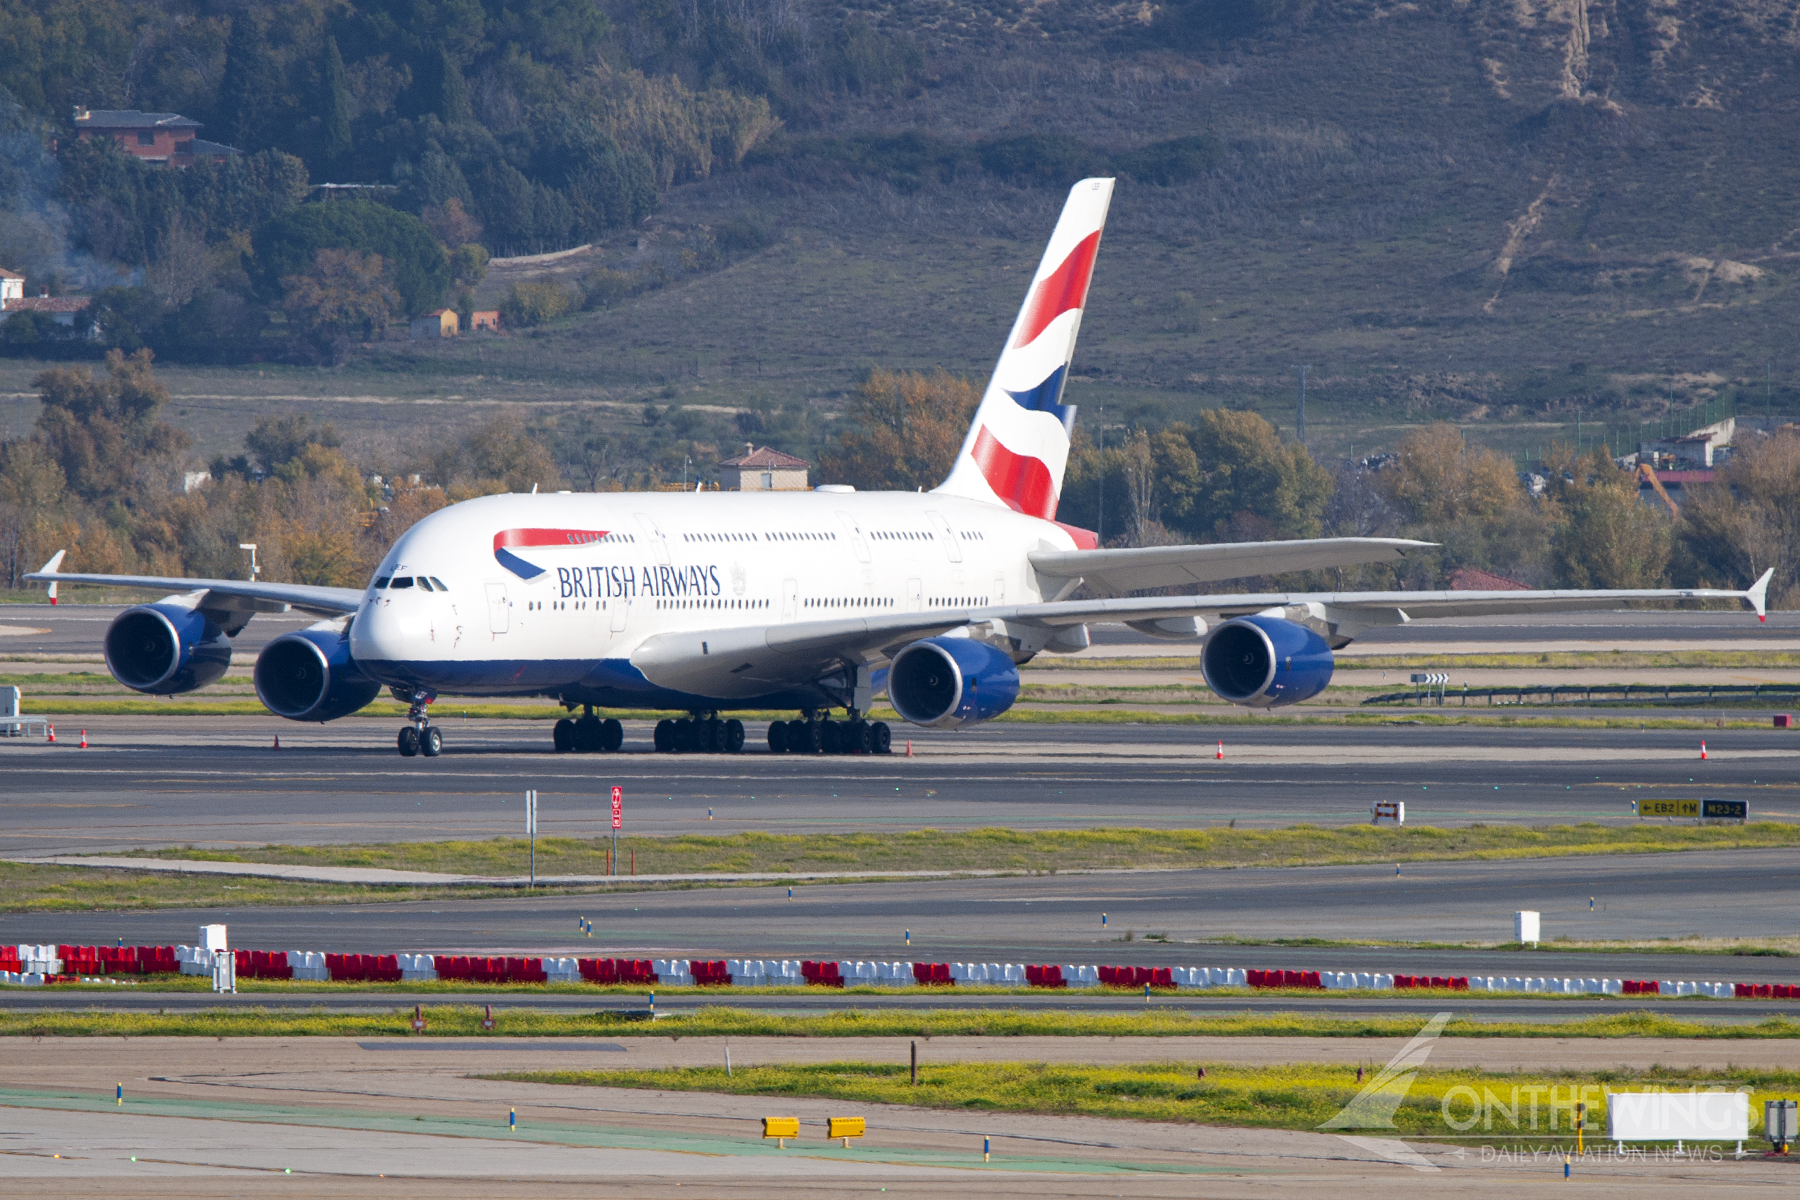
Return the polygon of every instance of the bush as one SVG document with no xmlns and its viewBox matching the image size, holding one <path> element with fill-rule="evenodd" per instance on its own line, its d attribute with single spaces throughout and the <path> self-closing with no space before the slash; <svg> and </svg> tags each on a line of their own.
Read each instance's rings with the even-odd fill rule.
<svg viewBox="0 0 1800 1200">
<path fill-rule="evenodd" d="M 635 290 L 636 282 L 631 275 L 602 267 L 590 273 L 580 281 L 583 295 L 582 306 L 586 309 L 606 308 L 628 296 Z"/>
<path fill-rule="evenodd" d="M 740 216 L 723 223 L 714 229 L 716 244 L 721 251 L 728 253 L 752 253 L 773 243 L 775 235 L 767 224 L 753 217 Z"/>
<path fill-rule="evenodd" d="M 554 281 L 544 280 L 513 285 L 509 295 L 500 307 L 501 320 L 507 327 L 528 327 L 543 324 L 568 315 L 576 306 L 576 299 L 566 287 Z"/>
<path fill-rule="evenodd" d="M 1113 161 L 1114 170 L 1139 181 L 1166 186 L 1199 178 L 1216 164 L 1222 155 L 1222 147 L 1216 139 L 1203 135 L 1196 135 L 1157 142 L 1117 155 Z"/>
</svg>

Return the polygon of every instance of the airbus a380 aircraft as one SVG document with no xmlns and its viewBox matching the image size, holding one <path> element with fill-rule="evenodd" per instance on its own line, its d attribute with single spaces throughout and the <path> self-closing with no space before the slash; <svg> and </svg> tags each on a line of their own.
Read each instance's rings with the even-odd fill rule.
<svg viewBox="0 0 1800 1200">
<path fill-rule="evenodd" d="M 948 479 L 930 493 L 870 493 L 833 485 L 799 493 L 505 494 L 455 504 L 420 521 L 397 540 L 365 590 L 239 581 L 59 573 L 60 551 L 32 580 L 105 584 L 176 593 L 119 614 L 103 639 L 108 670 L 125 686 L 155 695 L 189 692 L 221 678 L 230 661 L 230 641 L 256 613 L 299 609 L 325 619 L 267 644 L 253 668 L 258 697 L 276 715 L 321 723 L 356 712 L 385 689 L 412 707 L 397 740 L 401 755 L 439 755 L 443 742 L 428 707 L 439 696 L 549 696 L 582 717 L 555 722 L 557 751 L 618 751 L 623 729 L 594 709 L 651 707 L 691 713 L 656 726 L 657 750 L 739 752 L 746 734 L 730 709 L 796 709 L 800 719 L 770 725 L 772 752 L 888 752 L 890 729 L 865 717 L 880 692 L 906 721 L 933 728 L 961 728 L 1005 713 L 1019 694 L 1018 665 L 1038 655 L 1086 648 L 1088 622 L 1119 621 L 1156 638 L 1205 640 L 1200 654 L 1208 687 L 1235 704 L 1269 708 L 1310 698 L 1330 682 L 1334 651 L 1368 628 L 1428 617 L 1614 608 L 1627 601 L 1734 598 L 1763 613 L 1768 573 L 1747 590 L 1361 592 L 1066 600 L 1085 580 L 1123 591 L 1398 559 L 1427 543 L 1378 537 L 1098 550 L 1094 534 L 1054 520 L 1076 411 L 1061 400 L 1113 186 L 1112 179 L 1087 179 L 1073 187 Z M 848 721 L 821 719 L 840 707 Z"/>
</svg>

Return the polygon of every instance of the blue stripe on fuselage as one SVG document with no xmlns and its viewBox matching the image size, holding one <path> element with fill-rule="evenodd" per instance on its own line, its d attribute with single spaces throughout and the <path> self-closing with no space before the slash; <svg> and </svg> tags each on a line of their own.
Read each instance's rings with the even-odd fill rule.
<svg viewBox="0 0 1800 1200">
<path fill-rule="evenodd" d="M 668 689 L 651 683 L 628 659 L 578 660 L 495 660 L 460 662 L 442 660 L 358 661 L 359 670 L 386 685 L 433 690 L 448 695 L 481 696 L 550 696 L 601 707 L 661 708 L 674 710 L 821 707 L 827 702 L 821 693 L 808 689 L 789 689 L 751 698 L 722 699 Z"/>
<path fill-rule="evenodd" d="M 518 557 L 503 547 L 496 547 L 494 553 L 497 560 L 501 565 L 522 579 L 529 581 L 545 573 L 545 570 Z"/>
</svg>

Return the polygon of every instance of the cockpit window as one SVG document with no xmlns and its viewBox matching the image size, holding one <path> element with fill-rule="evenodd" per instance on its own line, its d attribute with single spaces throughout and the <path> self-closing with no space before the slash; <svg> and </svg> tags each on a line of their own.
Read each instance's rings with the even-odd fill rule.
<svg viewBox="0 0 1800 1200">
<path fill-rule="evenodd" d="M 415 581 L 418 587 L 426 591 L 432 591 L 433 589 L 431 582 L 427 577 L 416 577 Z"/>
<path fill-rule="evenodd" d="M 372 585 L 374 589 L 384 589 L 388 587 L 390 582 L 389 577 L 377 577 L 374 581 Z"/>
<path fill-rule="evenodd" d="M 409 588 L 413 586 L 414 580 L 409 577 L 395 577 L 390 584 L 391 589 Z"/>
<path fill-rule="evenodd" d="M 438 591 L 446 592 L 450 589 L 437 577 L 430 577 L 431 581 L 435 586 Z"/>
</svg>

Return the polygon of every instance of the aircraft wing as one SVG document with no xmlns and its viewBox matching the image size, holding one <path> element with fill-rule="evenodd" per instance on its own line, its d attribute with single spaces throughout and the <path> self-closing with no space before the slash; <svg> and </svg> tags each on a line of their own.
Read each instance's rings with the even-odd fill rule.
<svg viewBox="0 0 1800 1200">
<path fill-rule="evenodd" d="M 1064 551 L 1037 551 L 1027 555 L 1033 568 L 1041 575 L 1056 579 L 1085 579 L 1117 592 L 1295 571 L 1391 562 L 1404 558 L 1410 550 L 1430 548 L 1433 543 L 1393 538 L 1333 538 L 1324 539 Z"/>
<path fill-rule="evenodd" d="M 1617 609 L 1638 602 L 1737 600 L 1763 616 L 1770 570 L 1746 591 L 1695 588 L 1671 589 L 1281 593 L 1102 599 L 977 607 L 772 625 L 672 632 L 651 636 L 629 656 L 650 681 L 662 686 L 716 696 L 755 696 L 779 687 L 805 685 L 849 662 L 883 663 L 910 641 L 991 622 L 1015 636 L 1036 626 L 1042 632 L 1098 621 L 1140 623 L 1199 618 L 1211 621 L 1278 610 L 1291 619 L 1307 619 L 1328 626 L 1334 647 L 1343 645 L 1367 627 L 1401 624 L 1420 618 Z"/>
<path fill-rule="evenodd" d="M 95 584 L 131 590 L 187 594 L 203 591 L 209 593 L 199 606 L 241 613 L 284 612 L 292 608 L 320 616 L 333 617 L 354 613 L 362 602 L 363 590 L 294 584 L 170 577 L 62 573 L 57 569 L 64 554 L 59 551 L 41 570 L 24 575 L 24 579 L 52 584 L 65 583 Z"/>
</svg>

